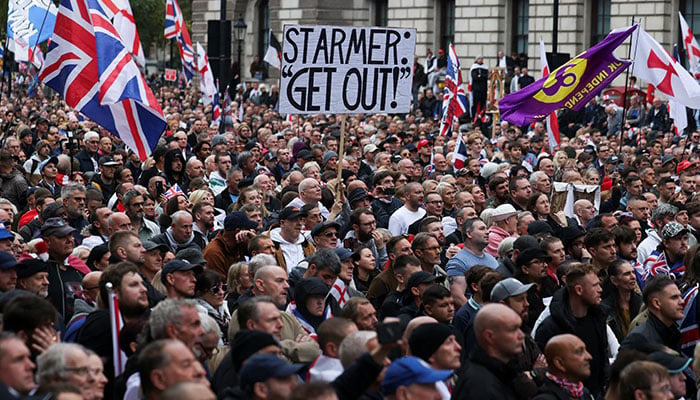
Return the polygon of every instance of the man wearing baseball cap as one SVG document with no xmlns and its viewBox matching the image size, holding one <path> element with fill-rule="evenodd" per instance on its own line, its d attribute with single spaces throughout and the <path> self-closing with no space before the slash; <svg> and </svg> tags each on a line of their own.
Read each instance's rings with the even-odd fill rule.
<svg viewBox="0 0 700 400">
<path fill-rule="evenodd" d="M 439 400 L 441 396 L 435 384 L 447 380 L 452 376 L 453 372 L 449 370 L 441 370 L 433 369 L 429 364 L 417 357 L 413 356 L 405 356 L 394 361 L 386 370 L 384 378 L 381 385 L 383 392 L 388 400 L 405 400 L 414 398 Z"/>
<path fill-rule="evenodd" d="M 669 374 L 672 394 L 674 399 L 683 399 L 686 395 L 686 377 L 685 372 L 690 366 L 693 361 L 693 358 L 689 358 L 682 355 L 672 354 L 662 351 L 656 351 L 648 355 L 649 360 L 660 364 L 666 368 Z"/>
<path fill-rule="evenodd" d="M 288 206 L 279 213 L 280 227 L 271 230 L 270 236 L 274 243 L 276 248 L 275 255 L 278 265 L 284 268 L 289 272 L 305 258 L 313 254 L 316 250 L 314 245 L 301 234 L 302 224 L 301 218 L 306 215 L 300 208 L 292 206 Z"/>
<path fill-rule="evenodd" d="M 173 259 L 163 266 L 161 274 L 161 281 L 165 286 L 167 290 L 167 299 L 183 299 L 192 298 L 195 293 L 196 275 L 204 269 L 199 265 L 192 264 L 184 260 Z"/>
<path fill-rule="evenodd" d="M 649 276 L 661 274 L 673 274 L 677 279 L 683 276 L 685 269 L 683 258 L 688 249 L 688 229 L 683 227 L 680 223 L 674 221 L 666 224 L 661 230 L 662 243 L 651 254 L 644 264 L 644 270 L 647 271 Z"/>
<path fill-rule="evenodd" d="M 243 392 L 248 394 L 248 398 L 252 400 L 273 399 L 285 399 L 289 398 L 293 389 L 298 386 L 299 378 L 298 373 L 306 366 L 303 364 L 290 364 L 278 357 L 272 354 L 256 354 L 247 359 L 243 365 L 240 372 L 240 386 Z"/>
<path fill-rule="evenodd" d="M 202 256 L 207 262 L 206 268 L 216 272 L 224 278 L 227 276 L 230 265 L 241 260 L 246 253 L 247 255 L 248 241 L 255 236 L 255 230 L 257 227 L 257 222 L 250 220 L 244 212 L 240 211 L 235 211 L 228 214 L 224 221 L 224 229 L 217 234 L 210 242 L 203 251 Z"/>
<path fill-rule="evenodd" d="M 75 230 L 61 217 L 47 218 L 41 228 L 41 234 L 48 248 L 49 260 L 48 279 L 55 284 L 49 285 L 48 299 L 63 317 L 65 321 L 69 321 L 74 311 L 74 299 L 78 297 L 84 275 L 90 272 L 87 266 L 79 259 L 71 256 L 74 246 L 73 234 Z"/>
</svg>

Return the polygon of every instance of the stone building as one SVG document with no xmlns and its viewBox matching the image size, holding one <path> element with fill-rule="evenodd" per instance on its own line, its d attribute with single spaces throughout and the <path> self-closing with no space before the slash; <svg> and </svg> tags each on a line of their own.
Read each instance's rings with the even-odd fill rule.
<svg viewBox="0 0 700 400">
<path fill-rule="evenodd" d="M 272 29 L 278 40 L 282 41 L 284 24 L 378 26 L 412 27 L 417 29 L 416 53 L 422 58 L 429 47 L 435 53 L 453 41 L 464 70 L 468 70 L 476 55 L 482 55 L 487 65 L 496 65 L 497 51 L 502 49 L 507 54 L 524 53 L 529 55 L 528 67 L 539 75 L 539 40 L 543 37 L 548 51 L 552 51 L 554 0 L 236 0 L 227 3 L 227 18 L 234 22 L 241 15 L 247 25 L 242 54 L 243 78 L 250 78 L 249 66 L 255 55 L 263 56 L 267 47 L 267 30 Z M 674 43 L 682 44 L 678 20 L 678 10 L 682 12 L 694 32 L 700 35 L 700 0 L 558 0 L 558 52 L 574 56 L 599 41 L 613 28 L 629 25 L 633 18 L 669 50 Z M 193 0 L 193 40 L 205 44 L 207 40 L 207 20 L 219 20 L 221 0 Z M 237 59 L 237 43 L 232 39 L 232 61 Z M 627 46 L 623 45 L 619 50 L 618 57 L 627 58 Z M 278 76 L 278 72 L 271 68 L 271 77 Z"/>
</svg>

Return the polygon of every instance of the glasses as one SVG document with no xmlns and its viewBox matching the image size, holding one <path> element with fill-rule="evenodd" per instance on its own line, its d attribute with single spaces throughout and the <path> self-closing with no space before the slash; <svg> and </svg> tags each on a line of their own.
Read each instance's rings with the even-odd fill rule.
<svg viewBox="0 0 700 400">
<path fill-rule="evenodd" d="M 84 376 L 90 374 L 96 376 L 102 373 L 104 371 L 100 368 L 78 367 L 74 367 L 76 368 L 65 368 L 65 370 L 69 372 L 74 373 L 77 375 Z"/>
<path fill-rule="evenodd" d="M 210 288 L 210 292 L 215 295 L 219 293 L 220 291 L 226 293 L 228 289 L 228 285 L 226 284 L 220 284 L 222 285 L 217 285 Z"/>
<path fill-rule="evenodd" d="M 331 231 L 323 233 L 324 238 L 325 237 L 336 237 L 338 236 L 337 232 Z"/>
<path fill-rule="evenodd" d="M 539 259 L 535 259 L 528 264 L 531 265 L 543 265 L 547 263 L 543 260 Z"/>
<path fill-rule="evenodd" d="M 135 203 L 131 203 L 131 206 L 134 207 L 140 207 L 144 206 L 144 202 L 137 202 Z"/>
</svg>

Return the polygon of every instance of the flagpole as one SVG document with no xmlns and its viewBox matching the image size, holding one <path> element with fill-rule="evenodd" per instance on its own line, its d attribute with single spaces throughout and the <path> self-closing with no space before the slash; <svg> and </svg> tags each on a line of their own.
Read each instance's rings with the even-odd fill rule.
<svg viewBox="0 0 700 400">
<path fill-rule="evenodd" d="M 342 194 L 342 165 L 345 149 L 345 129 L 347 114 L 342 114 L 340 118 L 340 139 L 338 155 L 337 173 L 336 194 L 336 200 L 340 199 Z"/>
<path fill-rule="evenodd" d="M 623 96 L 623 113 L 620 125 L 620 133 L 619 140 L 620 138 L 619 150 L 618 154 L 622 154 L 623 140 L 623 133 L 624 125 L 626 120 L 627 106 L 627 97 L 628 93 L 629 81 L 630 68 L 628 67 L 626 71 L 625 84 L 625 88 Z M 628 60 L 631 59 L 632 47 L 632 39 L 628 50 Z M 634 25 L 634 15 L 631 19 L 631 25 Z"/>
</svg>

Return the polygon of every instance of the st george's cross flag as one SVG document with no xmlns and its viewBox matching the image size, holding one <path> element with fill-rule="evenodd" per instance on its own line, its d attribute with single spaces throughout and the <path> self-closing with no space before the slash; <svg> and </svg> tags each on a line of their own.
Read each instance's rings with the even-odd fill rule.
<svg viewBox="0 0 700 400">
<path fill-rule="evenodd" d="M 206 52 L 198 41 L 196 45 L 197 51 L 197 69 L 200 75 L 200 90 L 202 93 L 202 100 L 205 105 L 212 104 L 215 95 L 218 91 L 215 84 L 213 75 L 209 61 Z"/>
<path fill-rule="evenodd" d="M 67 104 L 120 138 L 144 160 L 148 157 L 158 141 L 166 125 L 161 107 L 145 81 L 131 55 L 124 46 L 118 33 L 107 17 L 97 0 L 61 0 L 56 25 L 46 57 L 45 63 L 39 75 L 42 82 L 55 90 L 63 97 Z"/>
<path fill-rule="evenodd" d="M 689 63 L 688 65 L 688 69 L 692 76 L 696 78 L 700 78 L 700 45 L 694 36 L 689 26 L 679 10 L 679 20 L 682 38 L 683 38 L 683 45 L 687 55 Z"/>
</svg>

